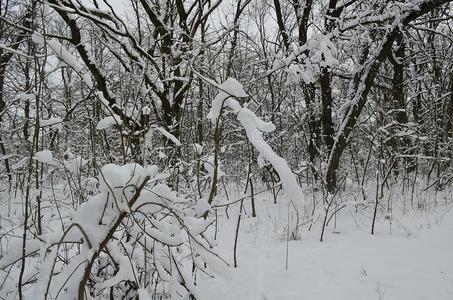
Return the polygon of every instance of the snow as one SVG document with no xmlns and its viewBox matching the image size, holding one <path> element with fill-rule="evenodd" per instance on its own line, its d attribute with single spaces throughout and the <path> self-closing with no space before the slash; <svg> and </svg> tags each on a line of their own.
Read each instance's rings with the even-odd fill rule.
<svg viewBox="0 0 453 300">
<path fill-rule="evenodd" d="M 239 98 L 244 97 L 248 97 L 241 84 L 237 80 L 232 78 L 228 78 L 224 83 L 218 86 L 219 91 L 212 103 L 211 108 L 207 116 L 208 120 L 209 118 L 213 124 L 216 124 L 218 118 L 224 106 L 230 107 L 236 114 L 241 108 L 240 103 L 231 97 Z"/>
<path fill-rule="evenodd" d="M 203 198 L 202 199 L 198 199 L 197 204 L 194 211 L 194 215 L 200 217 L 198 216 L 203 216 L 206 212 L 211 211 L 211 206 L 208 204 L 207 199 Z"/>
<path fill-rule="evenodd" d="M 33 100 L 35 99 L 35 95 L 31 93 L 23 93 L 19 95 L 18 98 L 23 101 L 29 100 Z"/>
<path fill-rule="evenodd" d="M 142 108 L 142 114 L 145 115 L 150 115 L 151 113 L 151 108 L 148 106 L 146 106 Z"/>
<path fill-rule="evenodd" d="M 71 54 L 58 40 L 54 39 L 50 39 L 46 40 L 47 45 L 51 48 L 58 58 L 67 65 L 73 68 L 75 71 L 80 72 L 84 69 L 82 66 L 79 62 L 76 57 Z"/>
<path fill-rule="evenodd" d="M 204 160 L 203 165 L 208 174 L 209 177 L 212 178 L 214 177 L 214 157 L 215 156 L 211 155 Z M 225 174 L 221 171 L 221 169 L 222 165 L 220 161 L 218 161 L 217 170 L 217 177 L 219 178 Z"/>
<path fill-rule="evenodd" d="M 187 200 L 178 196 L 175 192 L 170 189 L 167 185 L 163 184 L 156 184 L 153 188 L 152 190 L 155 195 L 165 201 L 170 201 L 174 203 L 182 203 L 187 202 Z"/>
<path fill-rule="evenodd" d="M 196 154 L 201 155 L 203 151 L 203 146 L 197 143 L 194 144 L 194 150 L 198 153 Z"/>
<path fill-rule="evenodd" d="M 170 16 L 155 5 L 137 4 L 137 14 L 117 16 L 106 1 L 55 1 L 44 11 L 51 21 L 54 14 L 62 23 L 36 21 L 36 32 L 17 41 L 13 31 L 12 45 L 0 44 L 0 48 L 14 55 L 6 71 L 7 97 L 1 123 L 2 142 L 0 196 L 0 299 L 17 299 L 23 291 L 23 299 L 76 299 L 82 277 L 87 299 L 253 299 L 257 300 L 296 299 L 413 299 L 452 300 L 453 296 L 453 217 L 451 162 L 445 143 L 439 144 L 439 155 L 430 156 L 431 141 L 438 140 L 432 129 L 445 121 L 438 113 L 429 111 L 430 93 L 423 90 L 432 80 L 424 65 L 437 53 L 443 55 L 450 39 L 444 23 L 449 10 L 438 8 L 445 0 L 375 1 L 338 0 L 339 15 L 331 19 L 324 0 L 312 6 L 307 44 L 297 43 L 297 30 L 288 27 L 289 43 L 282 48 L 274 18 L 255 25 L 248 17 L 260 19 L 254 10 L 268 9 L 265 2 L 236 8 L 237 16 L 218 1 L 183 1 L 187 22 L 181 14 Z M 388 120 L 402 108 L 389 110 L 375 101 L 367 104 L 368 87 L 385 56 L 386 45 L 394 50 L 404 42 L 395 36 L 408 22 L 428 13 L 411 29 L 422 32 L 418 40 L 435 33 L 434 49 L 427 49 L 405 34 L 407 48 L 417 55 L 406 65 L 407 101 L 420 94 L 420 115 L 431 122 L 399 124 Z M 332 152 L 322 145 L 313 165 L 321 176 L 314 178 L 306 158 L 307 104 L 311 100 L 315 119 L 321 115 L 319 76 L 324 69 L 332 73 L 331 91 L 335 142 Z M 248 80 L 246 89 L 233 77 L 220 84 L 197 73 L 203 71 L 223 79 L 225 61 L 214 58 L 228 56 L 228 35 L 239 28 L 247 32 L 259 31 L 264 34 L 239 40 L 233 59 L 244 63 L 231 71 Z M 353 148 L 340 158 L 338 194 L 325 192 L 325 172 L 339 143 L 352 138 Z M 399 149 L 367 151 L 368 142 L 349 134 L 357 120 L 366 133 L 377 133 L 384 146 L 392 135 Z M 16 70 L 21 58 L 34 63 L 31 89 L 15 84 L 25 70 Z M 102 138 L 97 144 L 88 138 L 97 107 L 91 105 L 95 97 L 105 105 L 102 117 L 94 123 Z M 173 135 L 173 126 L 156 125 L 165 117 L 165 104 L 182 110 L 173 120 L 182 135 Z M 143 16 L 165 32 L 136 40 Z M 293 2 L 282 7 L 286 25 L 303 17 Z M 221 146 L 206 127 L 199 137 L 193 125 L 206 121 L 220 134 Z M 448 79 L 435 85 L 436 100 L 446 102 Z M 122 126 L 128 117 L 138 125 L 142 115 L 150 117 L 135 133 Z M 316 97 L 302 102 L 305 84 L 314 84 Z M 152 46 L 171 35 L 169 51 Z M 38 45 L 30 56 L 20 50 L 29 48 L 27 37 Z M 211 24 L 210 14 L 218 7 L 222 21 Z M 205 21 L 208 29 L 205 40 L 195 28 Z M 389 81 L 370 91 L 375 97 L 382 88 L 393 89 Z M 204 110 L 204 99 L 214 95 L 208 115 Z M 196 63 L 213 59 L 212 72 Z M 128 12 L 134 12 L 129 0 L 111 1 L 113 6 L 128 1 Z M 263 115 L 269 113 L 278 121 L 278 134 L 275 125 Z M 378 72 L 385 78 L 392 75 L 391 67 Z M 424 29 L 435 16 L 437 29 Z M 23 123 L 31 126 L 27 132 L 14 127 Z M 57 99 L 63 95 L 71 101 L 69 107 Z M 416 172 L 409 172 L 408 163 L 417 162 Z M 448 75 L 450 65 L 445 63 L 439 71 Z M 132 138 L 140 139 L 140 148 L 133 148 Z M 14 13 L 4 21 L 14 26 Z M 194 74 L 213 88 L 192 79 Z M 185 23 L 191 28 L 187 44 Z M 34 120 L 39 128 L 31 138 Z M 376 111 L 388 116 L 378 121 Z M 257 161 L 257 166 L 249 165 L 251 157 Z M 80 60 L 81 48 L 88 59 Z M 410 67 L 419 61 L 421 70 Z M 433 8 L 440 13 L 428 15 Z M 395 140 L 408 139 L 404 145 Z M 375 234 L 369 234 L 372 222 Z"/>
<path fill-rule="evenodd" d="M 147 166 L 145 169 L 146 174 L 148 177 L 149 175 L 152 180 L 158 173 L 158 167 L 155 165 L 150 165 L 152 166 Z"/>
<path fill-rule="evenodd" d="M 60 118 L 56 117 L 51 117 L 48 119 L 40 119 L 39 122 L 40 127 L 46 127 L 56 125 L 63 122 L 64 121 Z"/>
<path fill-rule="evenodd" d="M 77 175 L 77 176 L 80 175 L 81 168 L 87 164 L 89 162 L 79 156 L 75 156 L 77 157 L 67 160 L 63 163 L 66 169 L 70 172 Z"/>
<path fill-rule="evenodd" d="M 247 137 L 252 144 L 258 151 L 260 155 L 260 160 L 263 159 L 270 162 L 279 175 L 281 179 L 284 192 L 291 200 L 304 202 L 302 195 L 302 191 L 297 181 L 295 176 L 284 159 L 277 155 L 270 146 L 266 142 L 263 137 L 263 132 L 267 133 L 275 130 L 275 126 L 270 122 L 266 122 L 257 117 L 254 112 L 247 108 L 245 103 L 243 108 L 236 99 L 230 98 L 230 94 L 236 97 L 245 97 L 247 96 L 241 84 L 236 79 L 228 78 L 225 83 L 220 86 L 220 90 L 213 101 L 211 109 L 207 116 L 215 124 L 224 105 L 230 107 L 233 112 L 237 114 L 237 118 L 246 132 Z M 214 168 L 209 166 L 209 160 L 205 165 L 208 171 Z"/>
<path fill-rule="evenodd" d="M 160 159 L 164 159 L 168 157 L 167 156 L 164 152 L 160 151 L 158 152 L 158 156 Z"/>
<path fill-rule="evenodd" d="M 12 169 L 15 170 L 22 168 L 24 165 L 25 167 L 25 165 L 27 161 L 29 159 L 25 157 L 20 160 L 20 161 L 16 163 L 11 166 Z"/>
<path fill-rule="evenodd" d="M 286 249 L 286 242 L 276 238 L 274 229 L 285 225 L 285 210 L 272 205 L 269 194 L 267 202 L 258 202 L 258 218 L 246 217 L 241 225 L 244 229 L 239 233 L 238 252 L 238 268 L 230 270 L 230 278 L 218 277 L 200 280 L 198 284 L 207 299 L 227 300 L 231 299 L 246 300 L 279 299 L 283 300 L 304 299 L 316 300 L 335 299 L 354 300 L 371 299 L 404 300 L 423 300 L 427 299 L 446 300 L 453 299 L 453 218 L 453 211 L 443 217 L 443 221 L 425 213 L 425 219 L 417 223 L 417 217 L 408 215 L 405 219 L 406 226 L 416 233 L 409 235 L 404 229 L 394 226 L 391 233 L 388 224 L 382 222 L 377 226 L 378 231 L 374 236 L 370 235 L 368 226 L 359 228 L 355 225 L 349 224 L 328 230 L 328 235 L 324 242 L 319 242 L 319 231 L 303 231 L 302 240 L 289 242 L 288 270 L 285 269 Z M 219 221 L 218 244 L 223 257 L 232 262 L 234 237 L 236 219 L 228 220 L 223 216 Z M 351 218 L 350 212 L 344 214 L 344 219 Z"/>
<path fill-rule="evenodd" d="M 152 300 L 152 298 L 150 294 L 149 294 L 145 288 L 139 288 L 137 292 L 138 292 L 138 294 L 139 300 Z"/>
<path fill-rule="evenodd" d="M 122 121 L 120 117 L 116 115 L 111 115 L 113 116 L 109 116 L 100 120 L 96 126 L 96 129 L 99 130 L 104 130 L 112 127 L 115 125 L 121 126 L 122 125 Z"/>
<path fill-rule="evenodd" d="M 128 257 L 121 253 L 121 252 L 117 245 L 111 245 L 109 248 L 109 252 L 118 264 L 119 271 L 111 278 L 101 283 L 99 286 L 100 289 L 108 288 L 117 284 L 122 281 L 129 280 L 133 282 L 136 282 L 135 274 L 137 274 L 136 267 L 134 261 L 131 261 Z"/>
<path fill-rule="evenodd" d="M 182 275 L 200 299 L 249 299 L 253 300 L 272 299 L 344 299 L 353 300 L 372 299 L 419 300 L 425 299 L 450 300 L 453 295 L 453 230 L 453 211 L 450 197 L 451 191 L 439 191 L 413 200 L 430 199 L 426 209 L 418 210 L 416 206 L 404 215 L 397 203 L 404 207 L 404 196 L 395 189 L 388 192 L 396 199 L 392 214 L 380 211 L 375 236 L 370 235 L 370 209 L 353 207 L 359 203 L 364 206 L 370 202 L 356 202 L 353 196 L 340 203 L 348 205 L 327 228 L 324 241 L 319 243 L 320 225 L 319 217 L 324 213 L 322 205 L 315 210 L 313 219 L 318 220 L 309 232 L 307 224 L 310 220 L 301 220 L 301 240 L 286 242 L 287 212 L 290 207 L 290 218 L 295 217 L 289 198 L 282 194 L 274 205 L 271 193 L 256 194 L 257 218 L 250 217 L 249 200 L 245 198 L 238 243 L 238 268 L 232 267 L 234 238 L 239 205 L 230 204 L 228 219 L 221 207 L 210 208 L 205 199 L 197 200 L 197 206 L 191 208 L 192 214 L 175 218 L 164 212 L 159 218 L 150 218 L 151 226 L 141 231 L 141 221 L 129 227 L 133 237 L 138 232 L 170 245 L 182 245 L 177 249 L 185 249 L 190 238 L 190 250 L 183 255 L 193 256 L 194 263 L 206 273 L 196 272 L 197 285 L 192 285 L 191 259 L 182 262 L 191 265 L 180 273 L 170 271 L 175 267 L 172 262 L 168 263 L 167 246 L 153 246 L 155 266 L 165 283 L 165 288 L 174 295 L 187 292 L 178 281 Z M 85 262 L 98 246 L 119 213 L 107 193 L 112 192 L 115 196 L 128 198 L 133 192 L 124 186 L 140 184 L 145 176 L 150 176 L 149 185 L 142 192 L 136 203 L 129 211 L 139 209 L 143 212 L 157 214 L 165 205 L 176 211 L 191 202 L 174 192 L 164 183 L 155 182 L 167 177 L 159 172 L 156 165 L 142 167 L 137 164 L 116 165 L 110 164 L 102 167 L 100 194 L 91 196 L 70 215 L 70 224 L 81 224 L 92 246 L 89 250 L 85 242 L 66 265 L 51 264 L 57 251 L 53 248 L 42 247 L 59 241 L 61 235 L 54 233 L 39 237 L 44 241 L 28 240 L 26 252 L 36 254 L 29 266 L 36 262 L 40 267 L 36 284 L 26 293 L 42 294 L 50 278 L 51 282 L 49 298 L 54 298 L 60 287 L 65 286 L 59 297 L 66 299 L 77 293 L 77 283 L 83 273 Z M 121 245 L 114 238 L 107 246 L 119 267 L 117 272 L 97 283 L 95 288 L 102 289 L 125 280 L 135 281 L 144 261 L 142 253 L 124 240 Z M 19 235 L 8 244 L 8 251 L 0 260 L 0 268 L 7 268 L 13 263 L 20 264 L 21 240 Z M 217 210 L 217 239 L 212 241 L 214 226 L 207 226 L 215 220 L 201 218 L 205 209 Z M 80 240 L 81 232 L 73 226 L 65 240 Z M 15 289 L 14 280 L 8 280 L 0 292 L 0 296 Z M 148 299 L 153 290 L 142 288 L 138 299 Z M 200 247 L 203 238 L 195 235 L 202 234 L 215 248 Z M 187 237 L 179 222 L 184 223 L 193 236 Z M 30 267 L 25 278 L 30 278 L 37 269 Z M 68 150 L 65 154 L 71 160 L 79 157 Z M 305 207 L 299 201 L 294 208 L 302 212 Z M 19 268 L 13 266 L 11 278 L 15 279 Z M 288 269 L 284 268 L 288 244 Z M 115 237 L 121 236 L 125 232 L 120 229 Z M 232 199 L 238 199 L 234 193 L 229 192 Z M 221 203 L 227 203 L 222 194 Z M 263 188 L 257 185 L 257 192 Z M 108 208 L 102 217 L 104 207 Z M 349 191 L 355 188 L 352 184 Z"/>
<path fill-rule="evenodd" d="M 119 189 L 121 190 L 124 185 L 131 184 L 138 185 L 143 179 L 145 177 L 146 171 L 143 167 L 135 163 L 125 164 L 126 165 L 119 166 L 115 164 L 107 164 L 102 167 L 101 172 L 101 182 L 110 187 L 105 190 L 115 189 Z"/>
<path fill-rule="evenodd" d="M 266 161 L 270 162 L 279 175 L 282 182 L 283 189 L 286 195 L 294 201 L 304 201 L 302 195 L 302 191 L 297 181 L 295 176 L 284 159 L 277 155 L 273 150 L 264 140 L 262 135 L 262 131 L 267 132 L 276 128 L 270 123 L 264 122 L 257 117 L 254 112 L 245 107 L 239 112 L 237 117 L 246 131 L 247 136 L 249 140 Z"/>
<path fill-rule="evenodd" d="M 16 239 L 9 245 L 9 250 L 0 260 L 0 269 L 4 269 L 6 268 L 15 262 L 20 260 L 22 252 L 22 240 Z M 39 241 L 35 240 L 29 240 L 31 241 L 27 241 L 25 253 L 30 254 L 39 251 L 41 247 L 41 243 Z"/>
<path fill-rule="evenodd" d="M 154 228 L 148 228 L 145 233 L 157 241 L 171 246 L 177 246 L 181 245 L 184 241 L 184 240 L 182 236 L 178 234 L 174 236 L 167 233 Z"/>
<path fill-rule="evenodd" d="M 219 86 L 219 89 L 224 92 L 231 96 L 238 98 L 243 98 L 248 97 L 248 95 L 245 91 L 242 85 L 235 79 L 230 77 L 231 78 L 227 78 L 227 80 Z"/>
<path fill-rule="evenodd" d="M 0 155 L 0 161 L 9 159 L 15 156 L 12 154 L 8 154 L 6 155 Z"/>
<path fill-rule="evenodd" d="M 53 155 L 51 151 L 46 149 L 35 153 L 34 158 L 35 159 L 40 162 L 42 163 L 51 164 L 55 164 L 56 162 L 53 157 Z"/>
<path fill-rule="evenodd" d="M 172 134 L 163 128 L 161 127 L 157 127 L 156 130 L 158 131 L 174 143 L 175 145 L 180 146 L 181 146 L 181 142 Z"/>
<path fill-rule="evenodd" d="M 42 35 L 37 32 L 34 32 L 31 37 L 33 42 L 37 44 L 43 45 L 44 44 L 44 40 L 42 36 Z"/>
<path fill-rule="evenodd" d="M 33 33 L 32 38 L 33 42 L 38 44 L 42 44 L 46 43 L 54 53 L 61 62 L 70 67 L 74 69 L 80 75 L 82 79 L 88 87 L 93 88 L 93 82 L 88 74 L 83 74 L 83 66 L 79 62 L 79 60 L 62 45 L 57 39 L 53 38 L 44 40 L 42 36 L 38 33 Z"/>
</svg>

